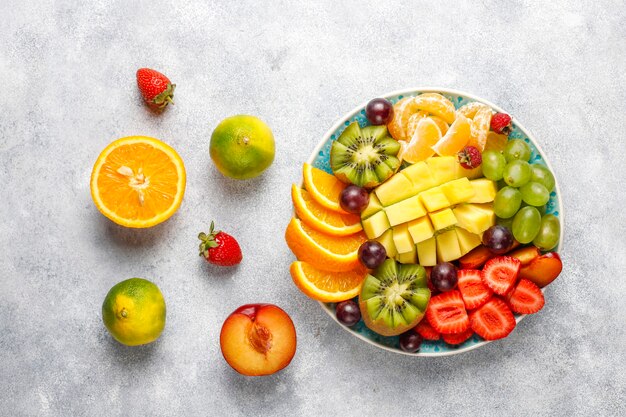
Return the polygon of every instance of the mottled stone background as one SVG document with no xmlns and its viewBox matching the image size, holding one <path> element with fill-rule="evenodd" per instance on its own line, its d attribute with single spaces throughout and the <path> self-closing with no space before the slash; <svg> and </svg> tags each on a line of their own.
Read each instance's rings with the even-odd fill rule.
<svg viewBox="0 0 626 417">
<path fill-rule="evenodd" d="M 263 2 L 253 1 L 78 1 L 2 0 L 0 34 L 0 248 L 0 414 L 8 416 L 359 415 L 626 415 L 626 361 L 626 218 L 624 214 L 626 171 L 626 6 L 623 1 L 400 2 L 384 1 Z M 287 270 L 293 258 L 282 237 L 291 212 L 289 185 L 300 178 L 301 164 L 335 120 L 361 102 L 385 92 L 412 86 L 443 86 L 468 91 L 508 108 L 540 141 L 560 182 L 566 217 L 563 275 L 546 291 L 547 305 L 540 313 L 523 321 L 509 338 L 462 355 L 438 359 L 404 357 L 379 350 L 347 334 L 293 286 Z M 99 152 L 113 139 L 132 134 L 155 136 L 172 144 L 184 158 L 189 176 L 182 209 L 166 223 L 149 230 L 125 230 L 99 215 L 89 196 L 89 172 Z M 273 302 L 291 314 L 298 330 L 298 351 L 290 367 L 275 376 L 253 379 L 236 375 L 222 359 L 217 338 L 223 319 L 237 306 L 251 302 Z M 145 347 L 127 348 L 110 339 L 99 316 L 103 297 L 114 283 L 132 276 L 148 277 L 160 286 L 168 303 L 168 323 L 160 341 Z M 277 142 L 277 159 L 261 178 L 242 183 L 222 178 L 208 157 L 209 136 L 219 119 L 238 113 L 258 114 L 272 126 Z M 240 239 L 245 261 L 236 269 L 212 269 L 198 257 L 196 235 L 213 220 Z M 176 105 L 158 117 L 145 109 L 135 86 L 135 70 L 143 65 L 163 70 L 177 84 Z"/>
</svg>

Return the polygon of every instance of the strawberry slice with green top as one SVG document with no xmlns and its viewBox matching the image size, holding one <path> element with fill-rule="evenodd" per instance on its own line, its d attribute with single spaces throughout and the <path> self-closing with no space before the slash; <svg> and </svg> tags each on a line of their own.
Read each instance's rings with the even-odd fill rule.
<svg viewBox="0 0 626 417">
<path fill-rule="evenodd" d="M 529 280 L 525 279 L 521 279 L 508 298 L 508 303 L 510 307 L 514 312 L 522 314 L 533 314 L 541 310 L 545 304 L 545 300 L 543 294 L 538 286 Z"/>
<path fill-rule="evenodd" d="M 440 339 L 440 333 L 435 330 L 429 323 L 427 320 L 422 319 L 414 329 L 419 335 L 421 335 L 424 340 L 428 340 L 435 341 Z"/>
<path fill-rule="evenodd" d="M 445 334 L 442 336 L 444 341 L 448 344 L 456 346 L 460 345 L 466 341 L 474 334 L 473 330 L 470 328 L 464 332 L 455 334 Z"/>
<path fill-rule="evenodd" d="M 521 263 L 518 259 L 506 256 L 502 256 L 491 259 L 487 262 L 483 268 L 481 276 L 484 283 L 495 293 L 501 295 L 505 295 L 512 289 L 516 282 L 520 271 Z"/>
<path fill-rule="evenodd" d="M 468 269 L 462 269 L 457 271 L 458 282 L 457 284 L 467 310 L 475 309 L 481 306 L 485 303 L 492 297 L 493 293 L 490 288 L 485 285 L 482 279 L 480 270 Z"/>
<path fill-rule="evenodd" d="M 426 316 L 431 326 L 437 331 L 442 334 L 452 334 L 461 333 L 467 330 L 470 324 L 469 320 L 461 294 L 458 290 L 452 290 L 437 295 L 431 298 L 426 311 Z"/>
<path fill-rule="evenodd" d="M 516 325 L 515 317 L 510 309 L 505 302 L 498 298 L 494 297 L 478 309 L 470 314 L 470 323 L 471 329 L 485 340 L 495 340 L 503 338 L 507 336 L 512 332 Z"/>
</svg>

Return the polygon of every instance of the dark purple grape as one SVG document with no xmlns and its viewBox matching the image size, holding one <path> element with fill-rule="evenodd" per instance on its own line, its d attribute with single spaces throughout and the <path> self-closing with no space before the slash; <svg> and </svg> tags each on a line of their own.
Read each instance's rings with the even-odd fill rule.
<svg viewBox="0 0 626 417">
<path fill-rule="evenodd" d="M 386 250 L 382 244 L 376 241 L 367 241 L 362 244 L 359 248 L 358 253 L 358 257 L 360 261 L 363 265 L 369 269 L 374 269 L 381 265 L 385 260 L 387 255 Z"/>
<path fill-rule="evenodd" d="M 417 352 L 420 348 L 423 339 L 420 335 L 413 330 L 404 333 L 400 335 L 399 343 L 401 350 L 412 353 Z"/>
<path fill-rule="evenodd" d="M 393 106 L 388 100 L 381 98 L 375 98 L 368 103 L 365 110 L 367 118 L 372 125 L 384 125 L 388 123 L 392 120 L 393 116 Z"/>
<path fill-rule="evenodd" d="M 457 274 L 455 266 L 451 263 L 447 262 L 443 262 L 438 264 L 433 267 L 431 271 L 430 278 L 431 282 L 436 289 L 442 292 L 448 291 L 453 289 L 456 285 L 458 280 Z"/>
<path fill-rule="evenodd" d="M 482 240 L 483 245 L 487 247 L 491 252 L 497 255 L 503 254 L 509 251 L 514 243 L 514 239 L 513 235 L 509 229 L 500 225 L 492 226 L 484 232 Z"/>
<path fill-rule="evenodd" d="M 347 326 L 352 326 L 359 322 L 361 318 L 361 314 L 357 303 L 351 300 L 338 303 L 336 307 L 336 316 L 339 322 Z"/>
<path fill-rule="evenodd" d="M 340 204 L 341 208 L 347 212 L 355 214 L 359 214 L 368 206 L 369 202 L 369 194 L 365 188 L 359 187 L 355 185 L 349 185 L 343 189 L 340 195 Z"/>
</svg>

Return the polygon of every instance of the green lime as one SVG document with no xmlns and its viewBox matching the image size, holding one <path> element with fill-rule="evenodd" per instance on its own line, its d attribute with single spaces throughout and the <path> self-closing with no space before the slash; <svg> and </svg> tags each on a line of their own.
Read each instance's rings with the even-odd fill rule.
<svg viewBox="0 0 626 417">
<path fill-rule="evenodd" d="M 273 135 L 271 130 L 263 121 L 256 117 L 247 115 L 237 115 L 225 119 L 216 127 L 211 136 L 210 149 L 210 155 L 217 168 L 223 175 L 237 179 L 249 179 L 259 175 L 273 163 L 275 152 L 275 144 Z"/>
<path fill-rule="evenodd" d="M 166 307 L 162 293 L 154 283 L 141 278 L 131 278 L 114 285 L 106 296 L 102 306 L 103 322 L 110 333 L 118 342 L 130 346 L 141 345 L 153 342 L 159 337 L 165 325 L 166 317 Z"/>
</svg>

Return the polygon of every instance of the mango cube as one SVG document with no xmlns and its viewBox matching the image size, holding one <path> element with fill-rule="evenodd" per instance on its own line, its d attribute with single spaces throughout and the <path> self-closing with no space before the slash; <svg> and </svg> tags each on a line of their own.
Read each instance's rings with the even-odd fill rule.
<svg viewBox="0 0 626 417">
<path fill-rule="evenodd" d="M 402 224 L 392 228 L 393 232 L 393 239 L 396 249 L 398 253 L 404 253 L 412 251 L 414 244 L 410 234 L 408 230 L 408 224 Z"/>
<path fill-rule="evenodd" d="M 426 209 L 430 212 L 445 208 L 450 206 L 450 204 L 440 187 L 434 187 L 419 194 L 419 196 Z"/>
<path fill-rule="evenodd" d="M 396 174 L 375 189 L 375 193 L 379 200 L 383 206 L 388 206 L 392 204 L 403 200 L 416 194 L 413 190 L 413 185 L 409 179 L 405 176 Z"/>
<path fill-rule="evenodd" d="M 466 201 L 469 203 L 486 203 L 494 201 L 497 190 L 496 182 L 490 180 L 485 178 L 473 180 L 470 183 L 475 191 L 474 196 Z"/>
<path fill-rule="evenodd" d="M 416 247 L 419 261 L 420 265 L 425 266 L 433 266 L 437 264 L 436 245 L 436 237 L 432 237 L 424 241 L 417 243 Z"/>
<path fill-rule="evenodd" d="M 446 262 L 455 260 L 461 257 L 462 255 L 457 236 L 455 230 L 450 230 L 436 236 L 437 252 L 437 258 L 439 262 Z"/>
<path fill-rule="evenodd" d="M 456 231 L 458 240 L 462 255 L 464 255 L 482 243 L 480 236 L 469 232 L 462 228 L 457 227 L 455 230 Z"/>
<path fill-rule="evenodd" d="M 374 239 L 380 236 L 387 230 L 391 227 L 388 220 L 386 213 L 383 211 L 379 211 L 379 212 L 364 220 L 362 222 L 363 229 L 366 235 L 370 239 Z"/>
<path fill-rule="evenodd" d="M 472 204 L 462 204 L 453 209 L 454 214 L 457 219 L 457 225 L 472 233 L 479 235 L 490 227 L 495 224 L 495 215 L 492 208 L 488 208 L 488 206 L 483 206 Z"/>
<path fill-rule="evenodd" d="M 385 249 L 388 257 L 392 258 L 396 256 L 397 252 L 393 238 L 393 231 L 390 229 L 383 233 L 380 237 L 376 238 L 376 239 Z"/>
<path fill-rule="evenodd" d="M 365 219 L 369 217 L 383 209 L 383 207 L 376 195 L 375 193 L 370 193 L 368 206 L 361 212 L 361 219 Z"/>
<path fill-rule="evenodd" d="M 457 166 L 461 165 L 457 161 L 455 157 L 451 156 L 443 156 L 439 157 L 431 157 L 426 160 L 426 162 L 435 182 L 435 185 L 439 185 L 453 180 L 457 178 Z"/>
<path fill-rule="evenodd" d="M 417 195 L 389 206 L 385 209 L 389 223 L 392 226 L 407 222 L 425 215 L 426 211 Z"/>
<path fill-rule="evenodd" d="M 413 250 L 409 252 L 401 253 L 396 255 L 395 259 L 400 263 L 405 264 L 413 264 L 417 263 L 417 254 L 416 249 L 414 244 L 413 246 Z"/>
<path fill-rule="evenodd" d="M 409 179 L 413 185 L 413 189 L 416 194 L 424 190 L 426 190 L 436 185 L 433 177 L 428 167 L 425 162 L 418 162 L 402 170 L 401 173 Z"/>
<path fill-rule="evenodd" d="M 471 180 L 474 179 L 483 177 L 482 169 L 482 165 L 480 165 L 476 168 L 468 170 L 468 169 L 463 168 L 460 164 L 461 163 L 457 163 L 456 176 L 456 178 L 460 178 L 465 177 Z"/>
<path fill-rule="evenodd" d="M 441 189 L 450 203 L 450 205 L 454 205 L 459 203 L 466 202 L 470 199 L 475 195 L 475 190 L 471 183 L 467 178 L 463 177 L 464 178 L 457 179 L 444 184 L 440 186 Z"/>
<path fill-rule="evenodd" d="M 458 222 L 453 212 L 450 208 L 446 208 L 435 212 L 429 213 L 430 219 L 435 230 L 441 230 L 454 225 Z"/>
<path fill-rule="evenodd" d="M 428 216 L 424 216 L 408 223 L 408 229 L 414 243 L 418 243 L 428 239 L 432 237 L 434 233 L 433 227 Z"/>
</svg>

